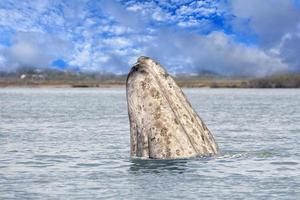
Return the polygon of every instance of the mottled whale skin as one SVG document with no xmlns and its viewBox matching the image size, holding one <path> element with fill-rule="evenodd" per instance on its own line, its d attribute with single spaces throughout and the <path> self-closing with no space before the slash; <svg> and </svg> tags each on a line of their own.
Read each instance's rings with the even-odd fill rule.
<svg viewBox="0 0 300 200">
<path fill-rule="evenodd" d="M 219 149 L 212 134 L 194 110 L 184 94 L 180 88 L 173 79 L 159 63 L 147 57 L 142 56 L 132 68 L 127 77 L 126 86 L 129 120 L 130 122 L 131 157 L 145 159 L 179 159 L 200 156 L 206 156 L 218 154 Z"/>
</svg>

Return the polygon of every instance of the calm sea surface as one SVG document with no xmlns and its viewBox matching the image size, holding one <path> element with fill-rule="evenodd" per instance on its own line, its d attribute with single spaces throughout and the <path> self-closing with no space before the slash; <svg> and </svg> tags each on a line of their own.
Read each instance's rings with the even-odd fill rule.
<svg viewBox="0 0 300 200">
<path fill-rule="evenodd" d="M 125 89 L 23 89 L 0 89 L 0 199 L 163 199 L 300 199 L 300 90 L 292 89 L 277 90 L 257 89 L 186 89 L 185 92 L 196 110 L 213 133 L 222 151 L 220 156 L 209 158 L 199 158 L 184 160 L 154 161 L 130 160 L 129 128 Z"/>
</svg>

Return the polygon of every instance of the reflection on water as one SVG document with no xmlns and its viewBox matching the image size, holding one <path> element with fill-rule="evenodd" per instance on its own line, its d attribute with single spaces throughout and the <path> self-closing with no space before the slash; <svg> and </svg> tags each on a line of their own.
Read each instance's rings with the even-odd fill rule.
<svg viewBox="0 0 300 200">
<path fill-rule="evenodd" d="M 165 199 L 300 199 L 300 144 L 300 90 L 212 89 L 187 89 L 186 93 L 193 106 L 213 133 L 222 153 L 214 157 L 201 157 L 183 160 L 148 160 L 130 159 L 129 130 L 125 89 L 0 89 L 0 199 Z"/>
<path fill-rule="evenodd" d="M 130 167 L 130 171 L 135 172 L 135 171 L 139 171 L 145 173 L 161 173 L 161 172 L 166 170 L 171 171 L 175 173 L 183 173 L 186 168 L 187 160 L 181 159 L 183 160 L 150 160 L 136 159 L 132 159 L 131 161 L 132 165 Z"/>
</svg>

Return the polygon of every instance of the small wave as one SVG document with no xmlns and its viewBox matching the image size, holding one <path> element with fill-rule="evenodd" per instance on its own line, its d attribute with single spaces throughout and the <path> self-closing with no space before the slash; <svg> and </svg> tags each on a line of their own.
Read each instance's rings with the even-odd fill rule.
<svg viewBox="0 0 300 200">
<path fill-rule="evenodd" d="M 35 155 L 33 158 L 33 159 L 40 160 L 54 161 L 54 160 L 58 162 L 60 160 L 64 160 L 62 161 L 69 160 L 75 159 L 80 157 L 65 155 L 46 155 L 40 154 L 42 155 Z"/>
<path fill-rule="evenodd" d="M 244 151 L 224 151 L 226 152 L 222 152 L 218 157 L 217 155 L 216 159 L 237 159 L 242 158 L 257 158 L 259 159 L 264 158 L 262 159 L 273 157 L 274 155 L 274 153 L 269 151 L 248 151 L 250 152 Z"/>
<path fill-rule="evenodd" d="M 296 162 L 288 161 L 285 161 L 281 162 L 270 162 L 270 164 L 277 165 L 297 165 L 300 163 Z"/>
<path fill-rule="evenodd" d="M 135 172 L 135 171 L 152 172 L 157 172 L 157 173 L 165 171 L 182 172 L 186 169 L 186 164 L 187 166 L 188 159 L 177 159 L 179 160 L 173 159 L 156 160 L 152 159 L 132 159 L 131 162 L 130 171 Z"/>
<path fill-rule="evenodd" d="M 249 155 L 249 152 L 241 151 L 225 151 L 227 152 L 223 152 L 215 158 L 218 160 L 221 159 L 229 159 L 244 158 L 249 157 L 250 153 Z"/>
<path fill-rule="evenodd" d="M 78 167 L 97 167 L 102 165 L 103 164 L 95 163 L 79 163 L 75 165 Z"/>
</svg>

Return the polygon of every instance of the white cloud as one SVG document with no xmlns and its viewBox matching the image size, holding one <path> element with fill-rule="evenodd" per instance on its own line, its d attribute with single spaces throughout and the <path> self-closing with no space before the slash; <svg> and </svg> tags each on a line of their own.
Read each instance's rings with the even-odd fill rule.
<svg viewBox="0 0 300 200">
<path fill-rule="evenodd" d="M 175 34 L 169 32 L 165 32 L 156 40 L 151 43 L 161 44 L 157 46 L 154 45 L 147 49 L 147 53 L 154 57 L 156 57 L 168 66 L 170 70 L 176 73 L 190 72 L 195 73 L 200 72 L 203 70 L 209 70 L 223 74 L 232 75 L 245 75 L 262 76 L 271 73 L 279 72 L 287 69 L 287 65 L 281 62 L 280 58 L 270 56 L 262 50 L 256 47 L 249 47 L 245 45 L 236 43 L 233 36 L 229 36 L 221 32 L 214 32 L 208 35 L 200 35 L 188 33 Z"/>
<path fill-rule="evenodd" d="M 115 36 L 121 35 L 124 34 L 129 34 L 133 32 L 133 30 L 131 28 L 120 25 L 106 24 L 107 25 L 99 26 L 99 28 L 98 32 L 101 33 L 109 33 Z"/>
<path fill-rule="evenodd" d="M 3 54 L 4 54 L 5 47 L 1 45 L 0 46 L 0 71 L 5 70 L 6 70 L 6 60 Z"/>
<path fill-rule="evenodd" d="M 48 66 L 47 60 L 48 61 L 49 60 L 48 56 L 42 56 L 45 58 L 41 58 L 42 54 L 41 56 L 40 51 L 36 45 L 29 42 L 22 42 L 24 41 L 21 42 L 16 44 L 9 48 L 9 53 L 10 59 L 18 62 L 20 64 L 18 65 L 29 66 L 37 66 L 41 67 Z"/>
<path fill-rule="evenodd" d="M 231 9 L 236 18 L 233 22 L 234 27 L 238 31 L 245 33 L 251 31 L 257 34 L 260 43 L 259 44 L 261 48 L 274 54 L 281 57 L 282 61 L 289 65 L 291 69 L 296 70 L 296 69 L 300 70 L 300 57 L 296 55 L 299 50 L 300 42 L 298 34 L 300 33 L 299 29 L 300 19 L 300 11 L 293 0 L 268 0 L 264 1 L 258 0 L 245 1 L 241 0 L 235 0 L 231 2 Z"/>
<path fill-rule="evenodd" d="M 262 44 L 266 47 L 271 47 L 277 44 L 286 33 L 295 32 L 300 21 L 300 11 L 294 5 L 292 0 L 265 0 L 267 1 L 255 0 L 248 1 L 240 0 L 233 0 L 231 3 L 232 13 L 237 17 L 236 20 L 245 19 L 249 19 L 249 26 L 255 33 L 259 35 Z M 237 26 L 238 30 L 241 28 Z"/>
<path fill-rule="evenodd" d="M 194 11 L 194 9 L 188 6 L 184 5 L 180 7 L 180 8 L 176 10 L 176 14 L 181 15 L 188 15 L 193 13 Z"/>
<path fill-rule="evenodd" d="M 199 21 L 195 19 L 192 18 L 185 21 L 182 21 L 178 22 L 178 26 L 183 27 L 191 27 L 199 25 Z"/>
<path fill-rule="evenodd" d="M 80 66 L 89 66 L 89 65 L 91 58 L 90 52 L 91 50 L 91 46 L 90 44 L 86 44 L 79 50 L 81 51 L 78 51 L 75 55 L 77 56 L 74 56 L 70 63 L 71 65 Z"/>
<path fill-rule="evenodd" d="M 152 18 L 155 20 L 160 22 L 165 21 L 171 19 L 171 16 L 167 13 L 162 12 L 160 9 L 158 9 L 154 11 L 152 15 Z"/>
<path fill-rule="evenodd" d="M 125 48 L 131 45 L 131 44 L 130 40 L 124 37 L 114 37 L 112 38 L 104 39 L 103 42 L 104 43 L 109 46 L 113 48 L 118 49 Z"/>
<path fill-rule="evenodd" d="M 300 13 L 290 0 L 268 0 L 264 1 L 256 0 L 247 1 L 237 0 L 229 1 L 227 7 L 217 1 L 206 0 L 200 1 L 134 1 L 112 1 L 108 0 L 100 1 L 47 1 L 41 0 L 33 1 L 25 0 L 21 2 L 9 0 L 0 2 L 0 29 L 18 33 L 11 39 L 11 46 L 0 49 L 0 65 L 15 68 L 22 65 L 35 65 L 39 67 L 48 66 L 54 59 L 63 58 L 71 65 L 77 66 L 84 70 L 95 70 L 125 73 L 138 56 L 143 55 L 153 56 L 168 66 L 172 72 L 198 72 L 204 69 L 226 74 L 263 75 L 283 70 L 300 68 L 300 61 L 297 54 L 300 50 Z M 246 36 L 249 32 L 256 34 L 260 43 L 255 46 L 242 43 L 234 36 L 235 32 Z M 226 28 L 233 28 L 234 33 L 225 35 L 224 30 L 220 30 L 212 19 L 216 16 L 226 20 L 225 24 Z"/>
<path fill-rule="evenodd" d="M 180 8 L 176 10 L 176 14 L 180 16 L 194 15 L 198 15 L 202 16 L 207 17 L 211 15 L 216 13 L 217 11 L 217 9 L 213 7 L 205 7 L 208 5 L 202 4 L 198 4 L 193 2 L 189 5 L 184 5 L 180 7 Z"/>
<path fill-rule="evenodd" d="M 48 67 L 54 60 L 63 58 L 67 59 L 71 55 L 72 51 L 72 46 L 68 42 L 54 36 L 46 34 L 34 32 L 17 32 L 13 39 L 13 45 L 7 47 L 3 47 L 2 52 L 6 59 L 6 63 L 8 68 L 11 68 L 6 70 L 12 70 L 15 68 L 25 66 L 44 67 Z"/>
<path fill-rule="evenodd" d="M 135 11 L 133 12 L 142 11 L 143 10 L 143 6 L 142 6 L 138 3 L 136 3 L 132 5 L 127 7 L 126 9 L 129 11 Z"/>
</svg>

